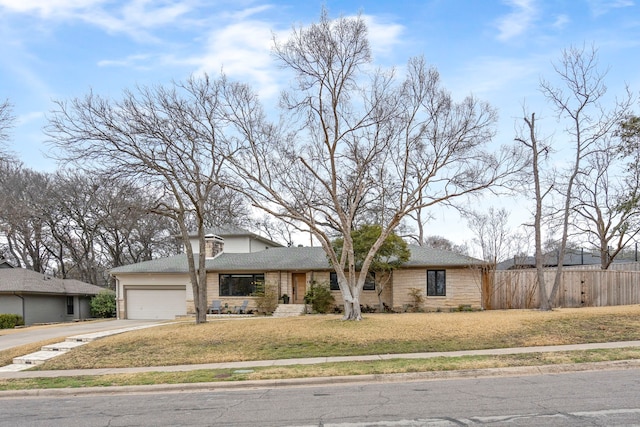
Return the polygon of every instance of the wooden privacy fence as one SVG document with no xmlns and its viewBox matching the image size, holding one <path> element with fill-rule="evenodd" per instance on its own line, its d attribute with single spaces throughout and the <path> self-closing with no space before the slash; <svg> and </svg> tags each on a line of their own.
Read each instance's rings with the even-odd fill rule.
<svg viewBox="0 0 640 427">
<path fill-rule="evenodd" d="M 572 270 L 563 271 L 557 294 L 553 303 L 554 307 L 589 307 L 640 304 L 640 271 Z M 518 270 L 487 272 L 483 286 L 483 304 L 485 309 L 523 309 L 540 307 L 536 269 Z M 545 283 L 549 296 L 555 277 L 555 269 L 547 269 L 545 273 Z"/>
</svg>

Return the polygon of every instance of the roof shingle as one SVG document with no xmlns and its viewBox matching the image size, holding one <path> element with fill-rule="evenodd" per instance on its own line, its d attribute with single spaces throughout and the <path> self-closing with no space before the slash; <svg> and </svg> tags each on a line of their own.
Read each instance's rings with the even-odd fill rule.
<svg viewBox="0 0 640 427">
<path fill-rule="evenodd" d="M 251 253 L 223 253 L 215 258 L 207 260 L 206 267 L 208 271 L 280 271 L 303 270 L 330 270 L 331 266 L 325 253 L 321 247 L 279 247 Z M 472 265 L 483 265 L 482 261 L 471 257 L 437 249 L 410 245 L 411 257 L 402 267 L 464 267 Z M 186 254 L 181 254 L 175 256 L 119 267 L 110 271 L 114 275 L 130 273 L 188 273 Z"/>
</svg>

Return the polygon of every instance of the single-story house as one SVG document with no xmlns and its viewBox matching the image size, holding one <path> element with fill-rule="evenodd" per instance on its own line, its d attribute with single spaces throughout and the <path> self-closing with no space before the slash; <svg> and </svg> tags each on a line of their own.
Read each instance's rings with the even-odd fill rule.
<svg viewBox="0 0 640 427">
<path fill-rule="evenodd" d="M 321 247 L 286 247 L 241 229 L 222 228 L 207 231 L 207 292 L 209 300 L 220 300 L 223 306 L 234 307 L 249 299 L 249 310 L 254 306 L 253 292 L 259 284 L 276 286 L 280 296 L 287 294 L 292 304 L 302 304 L 307 289 L 314 283 L 328 283 L 338 306 L 343 303 L 334 273 Z M 480 309 L 482 300 L 483 261 L 455 253 L 426 247 L 410 246 L 411 254 L 410 260 L 394 272 L 381 294 L 382 300 L 388 306 L 400 310 L 411 302 L 410 289 L 419 288 L 426 300 L 424 308 L 430 310 L 455 308 L 464 305 Z M 115 268 L 110 272 L 116 279 L 117 313 L 121 319 L 168 319 L 195 312 L 185 253 L 173 256 Z M 367 283 L 361 297 L 361 305 L 377 306 L 378 298 L 375 283 Z"/>
<path fill-rule="evenodd" d="M 26 325 L 41 323 L 53 323 L 87 319 L 91 317 L 90 306 L 90 299 L 105 289 L 100 287 L 76 280 L 56 278 L 48 275 L 21 268 L 0 268 L 0 313 L 7 314 L 16 314 L 22 316 Z"/>
</svg>

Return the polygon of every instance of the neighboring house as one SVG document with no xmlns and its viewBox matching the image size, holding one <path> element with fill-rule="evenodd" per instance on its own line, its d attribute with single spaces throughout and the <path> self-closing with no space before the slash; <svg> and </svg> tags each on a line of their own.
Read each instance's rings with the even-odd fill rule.
<svg viewBox="0 0 640 427">
<path fill-rule="evenodd" d="M 0 268 L 14 268 L 16 267 L 9 262 L 9 261 L 4 258 L 0 258 Z"/>
<path fill-rule="evenodd" d="M 564 257 L 563 266 L 571 267 L 576 266 L 588 266 L 601 265 L 600 254 L 582 249 L 567 249 Z M 499 270 L 514 270 L 535 268 L 536 262 L 534 256 L 514 256 L 514 257 L 498 263 L 496 269 Z M 558 256 L 557 251 L 552 251 L 543 255 L 543 263 L 544 267 L 558 267 Z M 630 262 L 630 260 L 625 260 L 620 257 L 613 260 L 613 263 L 624 262 Z"/>
<path fill-rule="evenodd" d="M 105 289 L 103 288 L 75 280 L 67 279 L 61 279 L 21 268 L 0 268 L 0 313 L 21 315 L 26 325 L 41 323 L 52 323 L 86 319 L 91 317 L 90 308 L 90 299 Z"/>
<path fill-rule="evenodd" d="M 318 247 L 284 247 L 241 229 L 217 229 L 209 231 L 207 241 L 207 289 L 209 302 L 221 299 L 223 306 L 233 307 L 248 299 L 252 309 L 257 284 L 265 283 L 277 287 L 279 296 L 287 294 L 292 304 L 302 304 L 305 293 L 313 283 L 329 283 L 337 305 L 342 305 L 342 300 L 333 271 L 322 248 Z M 382 294 L 382 300 L 390 307 L 401 310 L 412 302 L 409 293 L 411 288 L 419 288 L 427 299 L 424 308 L 431 310 L 455 308 L 464 305 L 481 308 L 482 261 L 450 252 L 411 245 L 411 259 L 393 274 Z M 186 255 L 179 255 L 115 268 L 110 272 L 116 279 L 118 318 L 139 319 L 167 319 L 194 312 L 193 292 L 189 280 Z M 368 283 L 362 293 L 361 305 L 377 306 L 378 299 L 374 283 Z"/>
</svg>

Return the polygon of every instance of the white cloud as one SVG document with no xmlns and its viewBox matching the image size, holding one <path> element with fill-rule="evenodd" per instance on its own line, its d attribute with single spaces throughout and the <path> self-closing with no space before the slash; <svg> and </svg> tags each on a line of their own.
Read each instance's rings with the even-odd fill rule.
<svg viewBox="0 0 640 427">
<path fill-rule="evenodd" d="M 400 37 L 404 31 L 404 26 L 397 24 L 392 24 L 384 23 L 374 16 L 370 15 L 364 15 L 363 17 L 368 29 L 368 37 L 372 51 L 375 53 L 387 54 L 401 41 Z"/>
<path fill-rule="evenodd" d="M 614 9 L 620 8 L 631 7 L 635 5 L 635 2 L 632 0 L 588 0 L 589 6 L 593 15 L 597 17 L 605 14 Z"/>
<path fill-rule="evenodd" d="M 46 19 L 57 17 L 63 17 L 75 14 L 79 11 L 85 11 L 90 9 L 95 6 L 105 2 L 105 0 L 0 0 L 0 6 L 12 12 L 34 14 Z"/>
<path fill-rule="evenodd" d="M 569 16 L 562 14 L 558 15 L 552 25 L 553 27 L 554 28 L 560 30 L 566 27 L 571 21 L 569 17 Z"/>
<path fill-rule="evenodd" d="M 267 22 L 255 20 L 248 20 L 234 23 L 210 34 L 203 56 L 192 58 L 189 61 L 198 67 L 198 72 L 203 73 L 217 74 L 222 70 L 229 76 L 235 79 L 248 80 L 259 88 L 261 96 L 270 97 L 278 93 L 278 85 L 275 79 L 275 69 L 276 65 L 271 54 L 272 40 L 273 34 L 271 25 Z"/>
<path fill-rule="evenodd" d="M 156 28 L 177 23 L 187 14 L 193 10 L 189 0 L 176 2 L 145 0 L 134 0 L 125 4 L 116 6 L 108 0 L 0 0 L 0 9 L 4 8 L 10 12 L 33 15 L 43 20 L 62 22 L 69 21 L 82 21 L 111 33 L 125 33 L 137 39 L 156 40 L 147 31 Z"/>
<path fill-rule="evenodd" d="M 507 41 L 524 33 L 529 29 L 538 16 L 538 11 L 533 0 L 506 0 L 503 2 L 512 8 L 512 12 L 498 19 L 496 25 L 499 31 L 497 39 L 501 41 Z"/>
</svg>

